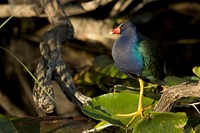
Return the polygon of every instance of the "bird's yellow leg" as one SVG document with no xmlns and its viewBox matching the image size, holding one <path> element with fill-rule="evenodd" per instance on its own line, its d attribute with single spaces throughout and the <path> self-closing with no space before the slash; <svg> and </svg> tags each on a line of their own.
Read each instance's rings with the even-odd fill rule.
<svg viewBox="0 0 200 133">
<path fill-rule="evenodd" d="M 143 117 L 143 113 L 142 100 L 144 89 L 144 81 L 143 80 L 139 78 L 140 92 L 139 98 L 138 109 L 137 111 L 129 114 L 116 114 L 116 116 L 128 117 L 132 117 L 132 118 L 126 126 L 127 127 L 131 124 L 138 115 L 142 115 L 140 116 Z"/>
</svg>

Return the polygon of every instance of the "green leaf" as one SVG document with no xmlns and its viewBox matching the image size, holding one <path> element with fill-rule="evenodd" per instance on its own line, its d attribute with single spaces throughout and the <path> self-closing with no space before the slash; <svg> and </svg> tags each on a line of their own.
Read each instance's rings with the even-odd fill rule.
<svg viewBox="0 0 200 133">
<path fill-rule="evenodd" d="M 93 132 L 99 132 L 106 128 L 110 126 L 111 126 L 113 125 L 109 123 L 104 121 L 99 122 L 93 129 L 92 128 Z"/>
<path fill-rule="evenodd" d="M 192 117 L 188 119 L 188 121 L 187 125 L 193 127 L 197 127 L 195 126 L 200 125 L 200 118 L 196 117 Z"/>
<path fill-rule="evenodd" d="M 184 82 L 196 82 L 200 79 L 197 77 L 192 76 L 188 77 L 190 76 L 181 77 L 169 76 L 165 78 L 166 84 L 168 86 L 176 85 Z"/>
<path fill-rule="evenodd" d="M 81 73 L 80 77 L 78 77 L 80 78 L 75 81 L 77 85 L 78 84 L 91 85 L 95 85 L 96 83 L 95 79 L 96 81 L 96 79 L 93 73 L 91 72 L 83 72 L 85 73 Z"/>
<path fill-rule="evenodd" d="M 167 133 L 182 133 L 185 125 L 186 125 L 187 121 L 187 117 L 185 113 L 173 113 L 167 112 L 169 113 L 164 113 L 152 112 L 149 118 L 148 119 L 144 119 L 140 120 L 133 131 L 133 133 Z"/>
<path fill-rule="evenodd" d="M 130 121 L 132 117 L 124 117 L 116 116 L 116 114 L 126 114 L 131 113 L 137 111 L 138 102 L 139 96 L 138 94 L 120 93 L 108 93 L 94 98 L 85 106 L 82 108 L 82 112 L 87 115 L 97 120 L 104 121 L 105 121 L 111 124 L 125 128 L 125 125 Z M 155 101 L 149 98 L 143 97 L 143 107 L 145 107 L 152 104 Z M 140 117 L 137 117 L 128 129 L 133 128 L 135 122 L 136 123 L 139 119 Z M 145 111 L 145 114 L 149 112 L 147 111 Z"/>
<path fill-rule="evenodd" d="M 149 83 L 146 87 L 145 85 L 145 89 L 144 96 L 155 100 L 159 100 L 159 99 L 161 95 L 160 93 L 156 93 L 156 91 L 159 89 L 155 88 L 158 86 L 156 85 L 154 85 Z M 114 91 L 117 91 L 125 93 L 135 93 L 139 91 L 139 88 L 129 86 L 119 85 L 115 85 L 114 87 Z M 137 80 L 136 82 L 138 82 Z"/>
<path fill-rule="evenodd" d="M 102 67 L 106 66 L 110 64 L 113 64 L 113 61 L 109 56 L 105 55 L 100 55 L 96 57 L 93 62 L 93 65 L 96 69 L 98 67 Z"/>
<path fill-rule="evenodd" d="M 197 125 L 195 128 L 195 132 L 198 133 L 200 133 L 200 125 Z"/>
<path fill-rule="evenodd" d="M 15 127 L 11 121 L 5 116 L 4 115 L 0 115 L 0 133 L 16 133 L 17 131 Z"/>
<path fill-rule="evenodd" d="M 200 118 L 196 117 L 190 117 L 187 122 L 187 124 L 184 129 L 184 132 L 187 133 L 195 133 L 195 130 L 198 124 L 199 126 L 200 122 Z"/>
<path fill-rule="evenodd" d="M 111 65 L 107 65 L 103 67 L 98 67 L 97 66 L 96 71 L 109 76 L 121 79 L 125 79 L 129 77 L 125 74 L 121 72 L 116 68 L 114 64 L 109 64 Z"/>
<path fill-rule="evenodd" d="M 200 67 L 198 66 L 195 67 L 194 66 L 192 70 L 193 72 L 196 76 L 200 77 Z"/>
<path fill-rule="evenodd" d="M 165 80 L 167 85 L 170 86 L 179 84 L 183 82 L 186 82 L 186 79 L 173 76 L 168 76 L 170 77 L 166 77 Z"/>
</svg>

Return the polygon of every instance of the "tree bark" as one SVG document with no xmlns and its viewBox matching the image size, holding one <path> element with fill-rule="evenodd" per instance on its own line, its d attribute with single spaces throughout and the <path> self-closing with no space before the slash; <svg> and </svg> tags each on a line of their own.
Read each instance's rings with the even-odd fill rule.
<svg viewBox="0 0 200 133">
<path fill-rule="evenodd" d="M 153 111 L 158 112 L 168 112 L 172 109 L 173 105 L 177 102 L 176 101 L 182 98 L 191 97 L 200 97 L 200 80 L 199 82 L 195 84 L 196 83 L 189 83 L 185 82 L 181 84 L 174 86 L 172 86 L 168 88 L 167 89 L 162 95 L 160 99 L 155 107 Z"/>
</svg>

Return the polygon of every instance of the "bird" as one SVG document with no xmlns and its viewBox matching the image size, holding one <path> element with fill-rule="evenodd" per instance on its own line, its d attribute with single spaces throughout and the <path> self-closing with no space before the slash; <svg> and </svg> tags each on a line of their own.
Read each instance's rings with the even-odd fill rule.
<svg viewBox="0 0 200 133">
<path fill-rule="evenodd" d="M 143 113 L 142 100 L 144 89 L 144 82 L 147 82 L 155 84 L 161 86 L 165 85 L 165 81 L 164 79 L 166 76 L 166 67 L 164 59 L 160 51 L 156 45 L 148 38 L 142 35 L 137 31 L 136 27 L 131 21 L 127 21 L 127 22 L 122 23 L 117 27 L 110 32 L 110 34 L 120 34 L 120 36 L 114 43 L 112 47 L 112 55 L 116 68 L 120 71 L 126 74 L 131 77 L 135 78 L 139 81 L 140 91 L 139 97 L 138 110 L 135 112 L 128 114 L 116 114 L 116 116 L 119 116 L 132 117 L 132 118 L 126 126 L 127 127 L 132 123 L 137 116 L 141 115 L 142 119 L 143 117 Z"/>
</svg>

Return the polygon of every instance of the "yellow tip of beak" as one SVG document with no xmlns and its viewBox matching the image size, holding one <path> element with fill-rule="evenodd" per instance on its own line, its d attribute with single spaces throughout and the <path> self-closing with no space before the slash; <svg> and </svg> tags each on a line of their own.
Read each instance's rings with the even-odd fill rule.
<svg viewBox="0 0 200 133">
<path fill-rule="evenodd" d="M 109 34 L 113 34 L 112 30 L 111 32 L 110 30 Z"/>
</svg>

